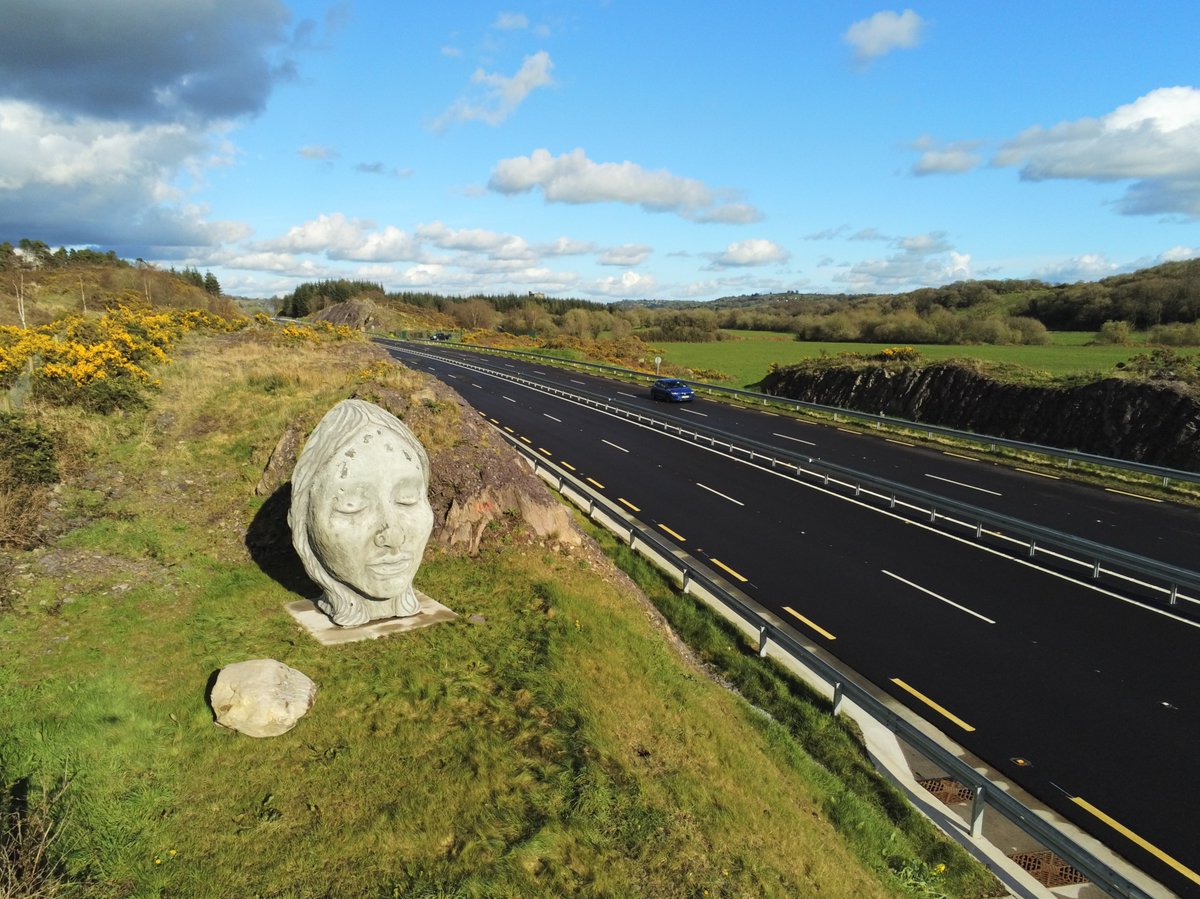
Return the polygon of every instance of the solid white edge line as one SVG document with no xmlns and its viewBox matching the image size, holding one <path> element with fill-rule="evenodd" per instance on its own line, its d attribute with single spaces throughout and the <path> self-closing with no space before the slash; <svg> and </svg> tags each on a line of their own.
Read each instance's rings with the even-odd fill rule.
<svg viewBox="0 0 1200 899">
<path fill-rule="evenodd" d="M 800 438 L 773 432 L 773 436 L 775 436 L 813 446 L 818 445 L 814 442 L 806 440 Z"/>
<path fill-rule="evenodd" d="M 962 487 L 997 496 L 1002 496 L 1003 494 L 995 491 L 971 485 L 936 475 L 926 473 L 925 477 L 934 479 Z"/>
<path fill-rule="evenodd" d="M 989 618 L 917 584 L 907 580 L 889 571 L 881 569 L 882 573 L 894 579 L 945 603 L 984 621 L 989 624 L 996 624 L 995 620 Z"/>
<path fill-rule="evenodd" d="M 745 506 L 745 503 L 737 500 L 702 483 L 696 482 L 697 486 L 740 506 Z"/>
</svg>

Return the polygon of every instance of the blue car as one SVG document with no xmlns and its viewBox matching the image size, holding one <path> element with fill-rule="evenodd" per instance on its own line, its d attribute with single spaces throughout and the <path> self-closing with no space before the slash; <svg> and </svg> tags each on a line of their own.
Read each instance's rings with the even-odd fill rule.
<svg viewBox="0 0 1200 899">
<path fill-rule="evenodd" d="M 673 402 L 691 402 L 694 398 L 694 390 L 681 380 L 669 378 L 657 379 L 651 386 L 650 393 L 652 399 Z"/>
</svg>

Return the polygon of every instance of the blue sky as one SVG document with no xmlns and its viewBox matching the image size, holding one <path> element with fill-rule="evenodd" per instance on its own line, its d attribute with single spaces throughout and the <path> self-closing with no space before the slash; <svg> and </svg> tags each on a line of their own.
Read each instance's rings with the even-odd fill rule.
<svg viewBox="0 0 1200 899">
<path fill-rule="evenodd" d="M 270 297 L 317 278 L 362 277 L 393 291 L 424 290 L 453 294 L 519 292 L 597 299 L 702 299 L 764 291 L 890 292 L 972 278 L 1038 277 L 1051 282 L 1090 280 L 1200 253 L 1200 3 L 1164 0 L 1136 8 L 1113 2 L 921 2 L 910 6 L 852 2 L 654 2 L 410 3 L 393 0 L 214 0 L 0 0 L 0 238 L 116 250 L 123 257 L 214 271 L 227 293 Z"/>
</svg>

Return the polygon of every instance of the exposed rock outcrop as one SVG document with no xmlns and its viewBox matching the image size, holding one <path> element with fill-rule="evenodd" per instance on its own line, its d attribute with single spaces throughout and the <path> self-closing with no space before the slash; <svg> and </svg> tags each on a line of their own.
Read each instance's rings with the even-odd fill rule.
<svg viewBox="0 0 1200 899">
<path fill-rule="evenodd" d="M 317 690 L 315 683 L 301 672 L 273 659 L 255 659 L 229 665 L 220 671 L 212 688 L 210 700 L 217 724 L 255 738 L 278 736 L 292 729 L 313 705 Z"/>
<path fill-rule="evenodd" d="M 1109 378 L 1074 387 L 1042 387 L 1003 382 L 960 363 L 946 362 L 921 366 L 855 365 L 789 366 L 770 373 L 760 384 L 760 390 L 769 394 L 1078 451 L 1188 470 L 1200 470 L 1200 401 L 1182 385 Z"/>
</svg>

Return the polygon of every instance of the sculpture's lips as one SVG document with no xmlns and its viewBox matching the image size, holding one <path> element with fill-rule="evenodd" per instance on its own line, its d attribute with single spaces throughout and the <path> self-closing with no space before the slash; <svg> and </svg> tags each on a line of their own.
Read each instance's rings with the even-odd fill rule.
<svg viewBox="0 0 1200 899">
<path fill-rule="evenodd" d="M 390 557 L 369 563 L 367 567 L 375 574 L 383 576 L 394 576 L 406 573 L 411 567 L 413 558 L 410 554 L 400 556 Z"/>
</svg>

